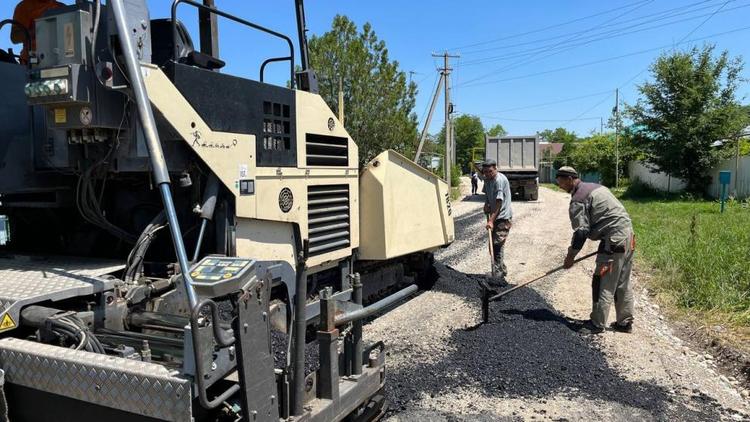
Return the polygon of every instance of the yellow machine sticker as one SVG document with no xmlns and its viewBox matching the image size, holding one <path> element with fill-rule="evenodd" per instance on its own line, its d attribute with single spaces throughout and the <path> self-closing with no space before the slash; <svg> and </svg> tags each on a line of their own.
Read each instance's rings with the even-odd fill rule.
<svg viewBox="0 0 750 422">
<path fill-rule="evenodd" d="M 75 37 L 74 28 L 72 23 L 66 23 L 64 26 L 64 53 L 66 57 L 73 57 L 75 54 Z"/>
<path fill-rule="evenodd" d="M 3 316 L 1 321 L 0 322 L 0 332 L 5 331 L 12 329 L 16 327 L 16 324 L 10 315 L 6 312 Z"/>
<path fill-rule="evenodd" d="M 67 113 L 65 108 L 55 108 L 54 111 L 54 120 L 56 124 L 63 124 L 67 123 Z"/>
</svg>

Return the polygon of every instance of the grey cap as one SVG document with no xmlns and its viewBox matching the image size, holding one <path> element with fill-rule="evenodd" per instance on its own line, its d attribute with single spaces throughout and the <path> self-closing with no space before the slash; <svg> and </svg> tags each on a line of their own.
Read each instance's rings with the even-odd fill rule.
<svg viewBox="0 0 750 422">
<path fill-rule="evenodd" d="M 496 160 L 492 159 L 487 159 L 482 163 L 482 167 L 486 167 L 497 166 L 497 164 Z"/>
<path fill-rule="evenodd" d="M 576 170 L 572 167 L 570 166 L 564 166 L 557 170 L 557 176 L 568 177 L 578 178 L 578 174 Z"/>
</svg>

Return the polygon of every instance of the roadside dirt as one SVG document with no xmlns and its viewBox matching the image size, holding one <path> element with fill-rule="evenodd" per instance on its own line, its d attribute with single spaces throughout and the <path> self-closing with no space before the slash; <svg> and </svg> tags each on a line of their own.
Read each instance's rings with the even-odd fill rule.
<svg viewBox="0 0 750 422">
<path fill-rule="evenodd" d="M 437 254 L 439 279 L 434 289 L 422 294 L 365 326 L 365 339 L 384 340 L 388 351 L 386 395 L 391 404 L 388 421 L 551 420 L 750 420 L 750 404 L 738 382 L 719 374 L 711 357 L 681 340 L 641 286 L 636 273 L 637 317 L 634 334 L 608 332 L 591 338 L 574 332 L 577 322 L 588 318 L 591 304 L 590 278 L 594 260 L 583 262 L 570 270 L 556 274 L 528 288 L 522 289 L 491 305 L 490 323 L 481 325 L 479 290 L 473 275 L 489 274 L 489 260 L 482 211 L 483 196 L 474 196 L 453 204 L 457 241 Z M 567 214 L 568 195 L 541 188 L 539 202 L 513 202 L 514 221 L 505 254 L 511 283 L 523 282 L 561 264 L 571 234 Z M 586 252 L 597 246 L 589 243 Z"/>
</svg>

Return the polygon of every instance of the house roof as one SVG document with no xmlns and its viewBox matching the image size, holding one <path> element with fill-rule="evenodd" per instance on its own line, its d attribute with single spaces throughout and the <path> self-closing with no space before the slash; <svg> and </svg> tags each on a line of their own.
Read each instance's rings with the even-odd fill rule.
<svg viewBox="0 0 750 422">
<path fill-rule="evenodd" d="M 540 152 L 540 154 L 544 154 L 545 152 L 549 151 L 551 155 L 558 155 L 562 150 L 564 144 L 562 143 L 551 143 L 543 142 L 539 144 Z"/>
</svg>

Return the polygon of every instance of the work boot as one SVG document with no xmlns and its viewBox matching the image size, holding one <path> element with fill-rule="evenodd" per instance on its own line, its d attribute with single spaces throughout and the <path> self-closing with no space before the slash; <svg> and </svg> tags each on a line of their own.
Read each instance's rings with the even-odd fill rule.
<svg viewBox="0 0 750 422">
<path fill-rule="evenodd" d="M 603 333 L 605 331 L 604 328 L 595 325 L 590 321 L 592 320 L 588 320 L 576 331 L 580 334 L 585 335 L 595 335 Z"/>
<path fill-rule="evenodd" d="M 488 291 L 492 294 L 496 294 L 498 290 L 497 288 L 492 285 L 491 277 L 477 277 L 476 279 L 480 287 L 481 288 Z"/>
<path fill-rule="evenodd" d="M 500 276 L 502 277 L 487 277 L 488 283 L 490 287 L 492 290 L 496 290 L 500 289 L 504 287 L 508 284 L 504 276 Z"/>
<path fill-rule="evenodd" d="M 611 322 L 610 327 L 615 331 L 625 333 L 632 333 L 633 328 L 632 327 L 632 321 L 625 324 L 620 324 L 616 321 L 612 323 Z"/>
</svg>

